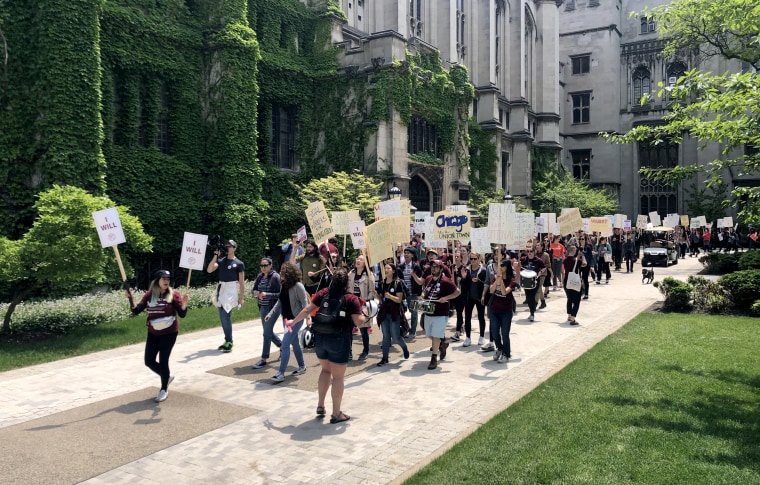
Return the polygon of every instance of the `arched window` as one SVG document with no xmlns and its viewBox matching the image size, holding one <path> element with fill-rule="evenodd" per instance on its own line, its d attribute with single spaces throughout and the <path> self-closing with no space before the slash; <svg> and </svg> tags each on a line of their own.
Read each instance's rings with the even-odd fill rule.
<svg viewBox="0 0 760 485">
<path fill-rule="evenodd" d="M 638 104 L 642 97 L 650 93 L 651 83 L 650 73 L 648 69 L 644 67 L 638 67 L 633 74 L 633 98 L 632 100 L 633 104 Z"/>
<path fill-rule="evenodd" d="M 674 62 L 668 66 L 667 73 L 667 77 L 668 75 L 666 86 L 674 86 L 679 78 L 684 75 L 686 71 L 686 67 L 683 63 L 679 62 Z"/>
</svg>

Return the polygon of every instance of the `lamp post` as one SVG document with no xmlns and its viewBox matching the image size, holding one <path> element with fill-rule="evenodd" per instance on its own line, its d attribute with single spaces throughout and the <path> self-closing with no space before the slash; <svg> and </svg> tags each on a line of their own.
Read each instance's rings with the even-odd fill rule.
<svg viewBox="0 0 760 485">
<path fill-rule="evenodd" d="M 388 196 L 390 200 L 400 200 L 402 195 L 402 190 L 398 187 L 396 185 L 395 181 L 394 181 L 391 188 L 388 191 Z"/>
</svg>

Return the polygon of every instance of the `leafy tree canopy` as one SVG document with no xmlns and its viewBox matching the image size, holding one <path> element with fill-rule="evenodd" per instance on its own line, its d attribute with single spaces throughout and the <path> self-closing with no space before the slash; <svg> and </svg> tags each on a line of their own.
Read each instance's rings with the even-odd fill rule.
<svg viewBox="0 0 760 485">
<path fill-rule="evenodd" d="M 691 178 L 698 172 L 706 172 L 708 188 L 722 183 L 726 170 L 731 170 L 734 176 L 757 175 L 760 162 L 760 98 L 757 94 L 760 90 L 760 80 L 756 72 L 714 74 L 694 69 L 678 79 L 675 86 L 665 88 L 661 82 L 657 96 L 662 98 L 666 92 L 671 101 L 670 111 L 664 118 L 665 124 L 654 126 L 639 126 L 624 134 L 601 134 L 609 140 L 618 143 L 631 143 L 645 140 L 651 143 L 663 143 L 666 139 L 678 143 L 687 135 L 699 141 L 701 148 L 713 142 L 721 145 L 722 157 L 704 165 L 686 164 L 672 170 L 640 169 L 641 173 L 656 180 L 678 183 Z M 682 49 L 698 49 L 703 57 L 716 56 L 739 60 L 757 69 L 760 65 L 760 25 L 757 21 L 760 15 L 760 4 L 750 0 L 678 0 L 645 12 L 655 20 L 667 44 L 663 55 L 670 56 Z M 746 222 L 760 222 L 760 188 L 736 186 L 732 192 L 739 216 Z M 644 97 L 642 103 L 650 101 Z"/>
<path fill-rule="evenodd" d="M 303 209 L 313 201 L 321 200 L 329 212 L 338 211 L 359 210 L 361 218 L 367 223 L 374 222 L 374 206 L 381 201 L 379 194 L 384 182 L 373 178 L 364 176 L 357 171 L 349 173 L 345 172 L 335 172 L 328 176 L 312 180 L 301 186 L 301 199 L 304 204 Z"/>
<path fill-rule="evenodd" d="M 96 197 L 77 187 L 56 185 L 51 189 L 39 194 L 35 207 L 38 216 L 30 230 L 20 240 L 14 241 L 0 237 L 0 278 L 16 284 L 18 290 L 10 304 L 3 323 L 2 331 L 10 331 L 10 318 L 17 304 L 38 289 L 46 285 L 60 286 L 77 285 L 83 282 L 91 284 L 106 282 L 114 283 L 120 280 L 114 250 L 102 248 L 92 216 L 93 212 L 116 206 L 106 197 Z M 152 238 L 143 231 L 141 223 L 122 206 L 117 206 L 119 217 L 127 242 L 126 251 L 145 252 L 152 250 Z M 127 274 L 131 274 L 131 268 L 127 259 L 122 258 Z"/>
<path fill-rule="evenodd" d="M 583 217 L 600 216 L 619 212 L 619 205 L 615 198 L 605 190 L 600 190 L 593 187 L 586 181 L 577 181 L 570 173 L 566 173 L 560 178 L 556 179 L 552 178 L 548 180 L 535 183 L 532 201 L 533 210 L 537 213 L 549 213 L 553 212 L 559 214 L 563 208 L 577 207 Z"/>
</svg>

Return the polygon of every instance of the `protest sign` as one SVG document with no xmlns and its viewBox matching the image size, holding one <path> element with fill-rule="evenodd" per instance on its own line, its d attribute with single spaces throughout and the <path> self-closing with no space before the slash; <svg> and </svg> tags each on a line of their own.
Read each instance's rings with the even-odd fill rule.
<svg viewBox="0 0 760 485">
<path fill-rule="evenodd" d="M 205 255 L 208 238 L 208 235 L 197 234 L 189 232 L 185 232 L 183 238 L 182 249 L 179 266 L 187 269 L 201 271 L 204 269 Z"/>
<path fill-rule="evenodd" d="M 394 199 L 381 202 L 374 207 L 375 215 L 375 220 L 379 220 L 383 218 L 403 215 L 401 207 L 401 200 L 397 199 Z"/>
<path fill-rule="evenodd" d="M 362 221 L 354 221 L 349 223 L 349 233 L 351 237 L 353 247 L 356 249 L 366 249 L 366 241 L 364 237 L 364 233 L 365 223 Z"/>
<path fill-rule="evenodd" d="M 317 201 L 310 203 L 306 210 L 306 217 L 315 242 L 320 243 L 326 241 L 330 238 L 335 236 L 330 219 L 322 201 Z"/>
<path fill-rule="evenodd" d="M 559 234 L 559 229 L 555 227 L 556 225 L 556 213 L 541 213 L 539 217 L 543 217 L 546 221 L 546 232 L 550 232 L 554 234 Z"/>
<path fill-rule="evenodd" d="M 680 224 L 684 227 L 689 227 L 690 223 L 689 216 L 687 215 L 681 215 L 680 218 Z"/>
<path fill-rule="evenodd" d="M 425 234 L 425 223 L 427 217 L 428 219 L 431 215 L 431 213 L 426 211 L 416 211 L 414 218 L 414 232 L 420 234 Z"/>
<path fill-rule="evenodd" d="M 645 229 L 648 221 L 648 216 L 646 215 L 638 215 L 637 218 L 636 227 L 639 229 Z"/>
<path fill-rule="evenodd" d="M 111 246 L 114 252 L 123 282 L 126 282 L 126 275 L 118 248 L 118 244 L 125 243 L 126 239 L 121 225 L 117 209 L 115 208 L 110 208 L 92 213 L 92 215 L 101 244 L 103 248 Z"/>
<path fill-rule="evenodd" d="M 589 217 L 589 232 L 596 232 L 601 235 L 607 236 L 612 234 L 612 227 L 611 220 L 608 218 L 603 216 L 601 217 Z"/>
<path fill-rule="evenodd" d="M 580 212 L 578 208 L 568 208 L 566 212 L 558 217 L 557 221 L 560 227 L 560 234 L 565 235 L 573 233 L 576 231 L 581 229 L 583 224 Z"/>
<path fill-rule="evenodd" d="M 653 211 L 649 213 L 649 218 L 652 225 L 656 227 L 661 225 L 661 220 L 659 215 L 657 211 Z"/>
<path fill-rule="evenodd" d="M 627 215 L 623 214 L 615 214 L 614 217 L 613 228 L 623 228 L 623 221 L 627 219 Z"/>
<path fill-rule="evenodd" d="M 332 227 L 335 234 L 346 235 L 350 233 L 348 223 L 361 220 L 359 210 L 352 210 L 348 211 L 334 211 L 332 214 Z"/>
<path fill-rule="evenodd" d="M 663 223 L 663 225 L 667 227 L 675 228 L 678 224 L 680 215 L 676 214 L 669 214 L 664 218 Z"/>
<path fill-rule="evenodd" d="M 452 205 L 444 207 L 444 210 L 452 212 L 468 212 L 468 208 L 467 205 Z"/>
<path fill-rule="evenodd" d="M 724 226 L 722 227 L 731 227 L 734 225 L 733 220 L 731 216 L 727 216 L 723 218 L 724 222 Z"/>
<path fill-rule="evenodd" d="M 518 242 L 524 243 L 529 240 L 533 239 L 535 235 L 535 217 L 533 213 L 522 213 L 516 212 L 514 215 L 515 224 L 514 225 L 515 231 L 514 239 Z"/>
<path fill-rule="evenodd" d="M 365 232 L 368 255 L 371 262 L 368 266 L 381 261 L 384 259 L 393 257 L 393 242 L 391 236 L 391 226 L 389 218 L 384 218 L 366 227 L 364 231 Z"/>
<path fill-rule="evenodd" d="M 127 242 L 120 222 L 118 213 L 116 208 L 110 208 L 92 213 L 92 214 L 102 247 L 104 248 Z"/>
<path fill-rule="evenodd" d="M 587 233 L 589 233 L 590 232 L 589 227 L 589 218 L 582 218 L 582 224 L 583 222 L 582 229 L 583 231 Z"/>
<path fill-rule="evenodd" d="M 543 217 L 536 217 L 535 222 L 535 226 L 536 234 L 539 234 L 548 232 L 546 228 L 546 219 Z"/>
<path fill-rule="evenodd" d="M 487 254 L 491 252 L 491 244 L 489 240 L 489 230 L 486 226 L 486 228 L 471 228 L 470 235 L 471 246 L 472 250 L 481 254 Z"/>
<path fill-rule="evenodd" d="M 400 243 L 408 244 L 410 239 L 409 228 L 409 216 L 394 216 L 388 218 L 389 222 L 389 228 L 391 235 L 391 239 L 393 243 Z"/>
<path fill-rule="evenodd" d="M 435 213 L 433 217 L 435 239 L 447 241 L 469 241 L 470 237 L 470 230 L 471 226 L 469 214 L 461 212 L 441 211 Z"/>
<path fill-rule="evenodd" d="M 631 231 L 632 221 L 627 219 L 623 221 L 623 231 L 625 232 L 629 232 Z"/>
<path fill-rule="evenodd" d="M 305 224 L 298 229 L 297 234 L 297 242 L 302 242 L 307 240 L 308 238 L 306 227 Z"/>
</svg>

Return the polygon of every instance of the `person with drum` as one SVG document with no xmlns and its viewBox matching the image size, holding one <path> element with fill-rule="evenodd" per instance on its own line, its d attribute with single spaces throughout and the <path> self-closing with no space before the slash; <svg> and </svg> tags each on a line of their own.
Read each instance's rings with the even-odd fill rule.
<svg viewBox="0 0 760 485">
<path fill-rule="evenodd" d="M 460 294 L 460 290 L 453 281 L 444 275 L 443 270 L 445 263 L 440 260 L 433 260 L 431 267 L 431 275 L 427 277 L 424 283 L 421 300 L 428 300 L 434 304 L 432 312 L 427 314 L 425 321 L 425 328 L 426 334 L 431 340 L 433 353 L 427 369 L 432 370 L 438 367 L 438 353 L 440 349 L 440 360 L 445 359 L 448 342 L 444 340 L 446 326 L 448 322 L 449 315 L 450 301 L 457 298 Z"/>
<path fill-rule="evenodd" d="M 532 246 L 525 251 L 525 255 L 521 259 L 520 264 L 521 268 L 520 275 L 522 287 L 525 291 L 528 306 L 530 312 L 529 321 L 533 322 L 535 318 L 535 313 L 537 305 L 537 301 L 536 296 L 538 288 L 538 278 L 543 277 L 546 272 L 546 268 L 542 259 L 536 257 L 535 251 Z"/>
</svg>

